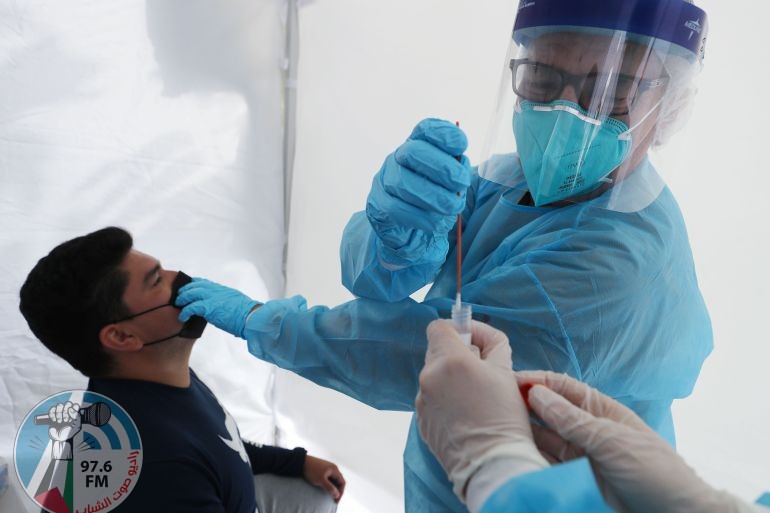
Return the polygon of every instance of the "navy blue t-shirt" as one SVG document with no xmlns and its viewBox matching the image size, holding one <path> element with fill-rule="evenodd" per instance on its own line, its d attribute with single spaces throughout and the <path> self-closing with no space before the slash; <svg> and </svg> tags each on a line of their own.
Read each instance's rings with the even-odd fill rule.
<svg viewBox="0 0 770 513">
<path fill-rule="evenodd" d="M 118 379 L 90 379 L 89 390 L 107 396 L 126 410 L 136 425 L 141 438 L 143 450 L 143 463 L 135 488 L 115 511 L 119 512 L 208 513 L 253 513 L 256 508 L 253 473 L 270 473 L 287 476 L 302 476 L 306 450 L 299 448 L 293 450 L 243 443 L 234 420 L 219 403 L 213 393 L 191 370 L 191 385 L 185 389 L 146 381 Z"/>
</svg>

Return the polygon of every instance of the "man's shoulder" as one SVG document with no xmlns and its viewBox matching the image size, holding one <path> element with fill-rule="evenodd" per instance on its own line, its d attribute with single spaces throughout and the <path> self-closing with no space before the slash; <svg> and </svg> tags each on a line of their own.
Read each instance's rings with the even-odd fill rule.
<svg viewBox="0 0 770 513">
<path fill-rule="evenodd" d="M 191 399 L 165 385 L 137 380 L 113 380 L 91 379 L 87 390 L 103 395 L 121 407 L 135 424 L 147 455 L 152 454 L 157 459 L 173 458 L 189 452 L 195 445 L 194 432 L 188 428 L 189 420 L 187 416 L 192 414 L 189 404 Z"/>
</svg>

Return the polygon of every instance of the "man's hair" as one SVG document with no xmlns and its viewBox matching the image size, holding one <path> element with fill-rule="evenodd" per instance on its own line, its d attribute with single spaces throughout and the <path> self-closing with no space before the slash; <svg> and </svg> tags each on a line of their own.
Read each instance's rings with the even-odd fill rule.
<svg viewBox="0 0 770 513">
<path fill-rule="evenodd" d="M 61 357 L 86 376 L 93 377 L 105 376 L 112 370 L 114 361 L 102 346 L 99 336 L 101 327 L 131 314 L 122 299 L 128 282 L 128 274 L 118 268 L 133 246 L 132 236 L 122 228 L 108 227 L 63 243 L 55 248 L 38 262 L 29 274 L 20 292 L 20 310 L 32 331 L 48 349 Z"/>
</svg>

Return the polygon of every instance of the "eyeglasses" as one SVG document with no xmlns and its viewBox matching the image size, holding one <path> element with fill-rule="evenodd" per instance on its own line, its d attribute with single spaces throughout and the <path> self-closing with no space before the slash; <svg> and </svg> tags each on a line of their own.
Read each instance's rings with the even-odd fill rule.
<svg viewBox="0 0 770 513">
<path fill-rule="evenodd" d="M 614 76 L 593 72 L 587 74 L 573 75 L 555 67 L 526 59 L 512 59 L 509 64 L 512 74 L 513 90 L 520 98 L 539 103 L 549 103 L 556 100 L 560 97 L 567 85 L 572 85 L 578 96 L 578 104 L 588 111 L 593 107 L 595 91 L 598 83 L 602 89 L 607 84 L 614 84 L 614 94 L 611 99 L 610 115 L 615 116 L 627 115 L 641 93 L 648 90 L 665 86 L 668 81 L 668 76 L 654 79 L 644 79 L 639 77 L 620 74 Z"/>
</svg>

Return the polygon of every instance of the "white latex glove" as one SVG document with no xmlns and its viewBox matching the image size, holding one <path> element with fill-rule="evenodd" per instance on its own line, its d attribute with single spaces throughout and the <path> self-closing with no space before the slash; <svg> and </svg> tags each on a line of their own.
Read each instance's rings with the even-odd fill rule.
<svg viewBox="0 0 770 513">
<path fill-rule="evenodd" d="M 464 502 L 468 481 L 480 467 L 493 459 L 510 457 L 516 460 L 520 473 L 546 468 L 548 464 L 535 447 L 527 411 L 518 389 L 515 375 L 512 369 L 510 344 L 504 333 L 486 325 L 474 321 L 472 325 L 472 347 L 465 346 L 450 321 L 438 320 L 428 326 L 428 346 L 425 366 L 420 375 L 420 389 L 416 401 L 417 419 L 421 435 L 439 461 L 453 483 L 455 493 Z"/>
<path fill-rule="evenodd" d="M 533 425 L 535 441 L 542 452 L 557 461 L 566 461 L 582 456 L 588 456 L 605 501 L 616 511 L 634 513 L 664 512 L 669 513 L 726 513 L 753 512 L 757 509 L 726 493 L 715 490 L 702 480 L 666 442 L 642 421 L 633 411 L 595 389 L 565 375 L 542 371 L 516 373 L 519 384 L 535 384 L 528 396 L 530 407 L 551 429 Z"/>
</svg>

